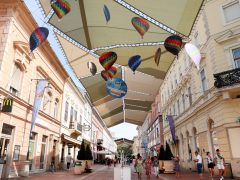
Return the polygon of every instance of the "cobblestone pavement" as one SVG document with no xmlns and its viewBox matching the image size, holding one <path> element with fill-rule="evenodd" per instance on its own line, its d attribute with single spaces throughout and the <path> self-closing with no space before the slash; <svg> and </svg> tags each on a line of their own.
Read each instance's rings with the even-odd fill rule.
<svg viewBox="0 0 240 180">
<path fill-rule="evenodd" d="M 102 165 L 94 165 L 93 167 L 92 165 L 93 172 L 89 174 L 75 175 L 73 174 L 73 170 L 50 173 L 50 172 L 39 174 L 35 174 L 30 176 L 26 178 L 17 178 L 15 179 L 22 180 L 20 179 L 39 180 L 114 180 L 114 167 L 107 168 L 109 167 Z M 176 178 L 174 174 L 160 174 L 158 180 L 174 180 L 178 179 L 185 180 L 190 180 L 199 179 L 197 173 L 195 172 L 189 172 L 191 171 L 182 173 L 181 177 L 180 178 Z M 137 180 L 137 174 L 133 172 L 135 171 L 134 170 L 132 166 L 131 180 Z M 204 180 L 211 180 L 207 174 L 204 175 Z M 147 179 L 145 173 L 144 175 L 145 171 L 142 176 L 142 180 L 146 180 Z M 152 176 L 151 180 L 153 180 L 158 179 L 152 175 Z M 219 180 L 218 176 L 214 177 L 214 180 Z M 225 180 L 227 179 L 226 177 Z"/>
</svg>

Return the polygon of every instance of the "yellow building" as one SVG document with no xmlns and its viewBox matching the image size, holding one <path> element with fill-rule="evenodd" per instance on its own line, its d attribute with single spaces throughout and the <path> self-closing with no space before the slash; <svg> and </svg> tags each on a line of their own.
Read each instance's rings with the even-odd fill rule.
<svg viewBox="0 0 240 180">
<path fill-rule="evenodd" d="M 22 175 L 26 175 L 28 169 L 24 169 L 27 158 L 28 147 L 30 143 L 29 153 L 30 173 L 42 172 L 48 170 L 51 162 L 55 163 L 56 168 L 59 162 L 59 143 L 60 139 L 59 135 L 61 122 L 60 117 L 64 84 L 68 76 L 66 72 L 55 55 L 48 42 L 44 43 L 29 55 L 29 38 L 32 32 L 37 26 L 33 18 L 27 8 L 21 0 L 1 0 L 0 3 L 0 98 L 2 106 L 4 105 L 3 99 L 10 96 L 13 100 L 12 112 L 0 112 L 0 177 L 4 178 Z M 31 140 L 29 142 L 29 136 L 31 124 L 32 111 L 37 79 L 48 79 L 48 83 L 46 87 L 41 106 L 33 132 Z"/>
<path fill-rule="evenodd" d="M 183 49 L 170 68 L 160 89 L 161 99 L 161 110 L 168 115 L 173 115 L 175 122 L 177 139 L 178 137 L 177 145 L 172 145 L 173 152 L 180 155 L 181 162 L 181 166 L 186 169 L 194 169 L 195 165 L 192 160 L 194 159 L 194 153 L 197 149 L 204 158 L 207 151 L 214 153 L 218 147 L 226 159 L 226 162 L 231 164 L 233 175 L 239 177 L 240 175 L 240 153 L 239 149 L 240 125 L 240 68 L 240 50 L 240 4 L 239 0 L 209 0 L 206 1 L 194 26 L 191 36 L 191 43 L 196 45 L 200 50 L 202 56 L 199 71 Z M 165 141 L 172 143 L 171 131 L 170 133 L 168 122 L 164 120 L 164 135 Z M 204 160 L 204 166 L 207 170 L 206 160 Z M 226 169 L 229 169 L 229 165 L 227 165 Z"/>
</svg>

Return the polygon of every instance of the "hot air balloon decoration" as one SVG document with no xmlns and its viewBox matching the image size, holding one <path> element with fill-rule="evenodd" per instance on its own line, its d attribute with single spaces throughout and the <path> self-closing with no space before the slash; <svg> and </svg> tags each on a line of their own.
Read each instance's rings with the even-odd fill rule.
<svg viewBox="0 0 240 180">
<path fill-rule="evenodd" d="M 87 65 L 88 68 L 93 76 L 96 74 L 97 70 L 97 69 L 96 65 L 92 62 L 88 62 Z"/>
<path fill-rule="evenodd" d="M 157 66 L 159 65 L 161 54 L 161 47 L 160 49 L 159 47 L 155 53 L 154 60 Z"/>
<path fill-rule="evenodd" d="M 191 59 L 195 64 L 198 70 L 199 70 L 199 67 L 201 59 L 201 55 L 199 50 L 195 45 L 188 43 L 186 44 L 185 45 L 185 49 L 187 53 L 190 57 Z"/>
<path fill-rule="evenodd" d="M 30 37 L 29 43 L 30 47 L 30 50 L 31 52 L 35 49 L 46 40 L 49 34 L 49 30 L 47 28 L 43 27 L 39 27 L 35 29 L 32 33 Z"/>
<path fill-rule="evenodd" d="M 54 11 L 58 17 L 59 19 L 60 17 L 60 19 L 71 11 L 71 6 L 68 2 L 67 0 L 51 0 L 51 6 Z"/>
<path fill-rule="evenodd" d="M 126 84 L 122 79 L 118 78 L 113 78 L 108 80 L 106 85 L 107 91 L 108 94 L 115 98 L 121 98 L 125 96 L 127 92 L 127 88 L 128 89 Z"/>
<path fill-rule="evenodd" d="M 117 72 L 117 68 L 113 66 L 108 70 L 109 77 L 112 78 L 113 78 L 113 77 Z"/>
<path fill-rule="evenodd" d="M 135 71 L 139 66 L 141 63 L 141 56 L 140 55 L 136 55 L 131 57 L 130 56 L 128 63 L 128 65 L 135 74 Z"/>
<path fill-rule="evenodd" d="M 101 70 L 101 75 L 104 80 L 107 81 L 109 79 L 111 79 L 109 75 L 108 71 L 104 70 L 102 72 Z"/>
<path fill-rule="evenodd" d="M 173 35 L 169 37 L 165 40 L 164 45 L 167 51 L 168 51 L 175 55 L 178 55 L 179 51 L 180 52 L 182 45 L 182 38 L 179 36 L 177 35 Z"/>
<path fill-rule="evenodd" d="M 111 16 L 110 17 L 110 12 L 107 6 L 105 5 L 104 4 L 103 10 L 107 24 L 110 20 Z"/>
<path fill-rule="evenodd" d="M 117 54 L 114 52 L 107 52 L 103 53 L 99 58 L 99 61 L 100 63 L 106 71 L 108 71 L 116 61 L 117 59 Z"/>
<path fill-rule="evenodd" d="M 112 79 L 113 77 L 117 72 L 117 68 L 113 66 L 108 70 L 109 71 L 103 70 L 101 73 L 102 78 L 106 81 L 109 79 Z"/>
<path fill-rule="evenodd" d="M 148 30 L 150 26 L 147 20 L 144 19 L 140 17 L 133 17 L 131 23 L 132 21 L 132 24 L 134 27 L 138 32 L 141 36 L 143 38 L 144 35 Z"/>
</svg>

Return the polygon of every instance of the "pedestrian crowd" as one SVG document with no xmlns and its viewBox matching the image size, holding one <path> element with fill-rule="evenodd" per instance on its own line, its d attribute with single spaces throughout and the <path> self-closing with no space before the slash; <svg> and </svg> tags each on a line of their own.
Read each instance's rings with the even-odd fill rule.
<svg viewBox="0 0 240 180">
<path fill-rule="evenodd" d="M 142 180 L 142 175 L 144 168 L 147 178 L 147 180 L 151 180 L 152 175 L 152 171 L 154 176 L 158 178 L 159 170 L 159 161 L 157 157 L 155 156 L 151 158 L 149 155 L 146 160 L 143 160 L 141 155 L 139 154 L 138 154 L 134 164 L 135 172 L 136 172 L 138 176 L 138 180 Z M 220 180 L 224 180 L 225 165 L 224 167 L 225 161 L 223 155 L 221 154 L 219 149 L 216 150 L 216 155 L 213 157 L 210 152 L 206 152 L 206 159 L 210 178 L 213 179 L 214 174 L 214 170 L 215 166 L 217 168 L 219 173 L 218 173 Z M 195 154 L 196 158 L 193 161 L 196 163 L 197 171 L 199 175 L 199 179 L 203 179 L 203 159 L 201 155 L 200 155 L 198 151 L 196 151 Z M 173 159 L 175 168 L 174 169 L 177 178 L 181 177 L 180 170 L 180 160 L 179 156 L 178 156 L 171 158 Z"/>
</svg>

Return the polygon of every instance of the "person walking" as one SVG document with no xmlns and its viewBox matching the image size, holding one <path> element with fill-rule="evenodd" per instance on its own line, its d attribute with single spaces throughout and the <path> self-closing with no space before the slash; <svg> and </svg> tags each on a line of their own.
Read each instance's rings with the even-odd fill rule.
<svg viewBox="0 0 240 180">
<path fill-rule="evenodd" d="M 148 156 L 148 158 L 145 162 L 145 167 L 147 178 L 149 180 L 151 179 L 152 163 L 150 156 Z"/>
<path fill-rule="evenodd" d="M 177 178 L 180 177 L 180 160 L 178 154 L 176 157 L 172 158 L 174 161 L 176 176 Z"/>
<path fill-rule="evenodd" d="M 143 164 L 142 166 L 143 163 L 142 158 L 139 153 L 137 156 L 136 162 L 135 160 L 135 165 L 134 166 L 138 175 L 138 180 L 142 180 L 141 179 L 143 168 Z"/>
<path fill-rule="evenodd" d="M 220 154 L 220 150 L 218 149 L 216 150 L 215 163 L 218 169 L 219 173 L 220 180 L 222 180 L 225 178 L 223 177 L 224 175 L 225 166 L 224 168 L 225 160 L 222 154 Z"/>
<path fill-rule="evenodd" d="M 159 169 L 159 161 L 155 155 L 153 161 L 154 174 L 158 179 Z"/>
<path fill-rule="evenodd" d="M 67 168 L 69 171 L 70 168 L 71 162 L 73 159 L 70 153 L 69 152 L 66 158 L 67 164 Z"/>
<path fill-rule="evenodd" d="M 214 167 L 215 165 L 212 157 L 210 152 L 207 152 L 206 155 L 207 162 L 210 175 L 211 179 L 213 179 L 214 173 Z"/>
<path fill-rule="evenodd" d="M 199 175 L 199 178 L 202 179 L 203 179 L 202 168 L 203 167 L 202 162 L 202 158 L 200 154 L 199 155 L 198 151 L 195 152 L 196 159 L 192 160 L 197 163 L 197 171 Z"/>
</svg>

